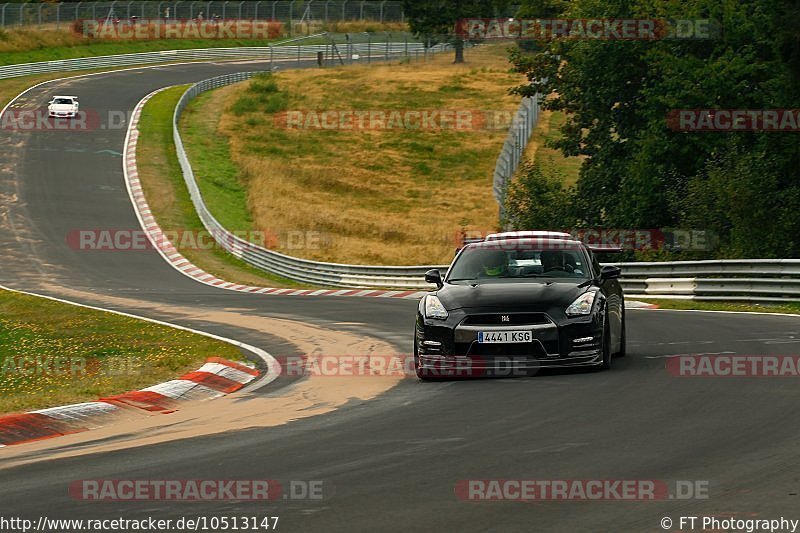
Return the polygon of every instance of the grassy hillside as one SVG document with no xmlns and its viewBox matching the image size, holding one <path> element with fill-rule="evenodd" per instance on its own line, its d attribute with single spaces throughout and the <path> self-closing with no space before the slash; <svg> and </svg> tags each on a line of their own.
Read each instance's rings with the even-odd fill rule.
<svg viewBox="0 0 800 533">
<path fill-rule="evenodd" d="M 376 66 L 351 66 L 327 70 L 293 70 L 213 93 L 190 105 L 183 122 L 189 153 L 212 211 L 232 228 L 245 229 L 251 226 L 274 236 L 276 250 L 317 260 L 373 264 L 424 264 L 450 261 L 460 229 L 490 231 L 497 226 L 497 205 L 491 194 L 492 170 L 508 129 L 508 120 L 520 101 L 507 90 L 521 79 L 509 72 L 504 46 L 490 46 L 468 51 L 465 65 L 454 65 L 449 53 L 427 61 Z M 291 111 L 308 117 L 325 110 L 336 112 L 338 118 L 365 112 L 463 112 L 470 117 L 462 129 L 434 121 L 435 125 L 395 124 L 381 128 L 369 119 L 364 128 L 346 124 L 331 129 L 304 123 L 297 127 L 289 123 Z"/>
</svg>

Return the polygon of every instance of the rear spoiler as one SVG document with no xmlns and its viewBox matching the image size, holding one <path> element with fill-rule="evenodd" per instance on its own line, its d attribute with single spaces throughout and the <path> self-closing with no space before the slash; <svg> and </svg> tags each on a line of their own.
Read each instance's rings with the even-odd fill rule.
<svg viewBox="0 0 800 533">
<path fill-rule="evenodd" d="M 466 246 L 470 244 L 482 242 L 484 242 L 484 239 L 479 237 L 479 238 L 464 238 L 460 247 L 456 248 L 455 252 L 457 255 L 459 251 Z"/>
<path fill-rule="evenodd" d="M 619 246 L 607 245 L 587 245 L 587 248 L 591 251 L 596 254 L 603 253 L 622 253 L 623 249 Z"/>
</svg>

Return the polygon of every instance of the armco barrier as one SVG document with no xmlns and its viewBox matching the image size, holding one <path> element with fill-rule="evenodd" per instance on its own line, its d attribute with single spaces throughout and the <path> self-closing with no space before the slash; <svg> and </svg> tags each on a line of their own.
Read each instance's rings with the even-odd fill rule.
<svg viewBox="0 0 800 533">
<path fill-rule="evenodd" d="M 499 215 L 501 222 L 505 223 L 505 212 L 504 205 L 507 188 L 514 174 L 520 165 L 524 151 L 536 126 L 540 113 L 539 94 L 523 98 L 515 115 L 501 151 L 496 162 L 493 174 L 493 194 L 499 206 Z"/>
<path fill-rule="evenodd" d="M 725 300 L 777 302 L 800 301 L 800 259 L 752 259 L 748 260 L 721 260 L 662 262 L 618 263 L 622 270 L 622 285 L 629 296 L 680 298 L 702 300 Z"/>
<path fill-rule="evenodd" d="M 386 59 L 401 56 L 410 56 L 442 50 L 441 46 L 426 49 L 423 43 L 410 41 L 407 35 L 385 34 L 385 41 L 375 36 L 376 41 L 360 42 L 340 42 L 334 45 L 326 33 L 321 33 L 274 43 L 263 47 L 247 47 L 171 50 L 48 61 L 0 66 L 0 79 L 4 79 L 34 74 L 132 66 L 154 64 L 210 60 L 259 59 L 273 61 L 301 60 L 316 59 L 319 51 L 329 60 L 339 59 L 341 54 L 345 54 L 343 61 L 351 62 L 354 54 L 359 56 L 361 61 L 369 61 L 373 58 Z M 322 44 L 296 45 L 289 44 L 310 40 L 324 41 Z"/>
</svg>

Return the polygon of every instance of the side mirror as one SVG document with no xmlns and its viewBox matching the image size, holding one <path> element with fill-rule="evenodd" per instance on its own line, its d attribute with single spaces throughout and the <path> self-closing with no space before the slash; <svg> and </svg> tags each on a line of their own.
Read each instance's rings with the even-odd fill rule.
<svg viewBox="0 0 800 533">
<path fill-rule="evenodd" d="M 616 266 L 606 265 L 601 267 L 600 278 L 602 280 L 619 278 L 621 274 L 621 268 Z"/>
<path fill-rule="evenodd" d="M 425 274 L 425 281 L 429 283 L 435 284 L 439 288 L 443 288 L 443 282 L 440 273 L 438 269 L 430 269 Z"/>
</svg>

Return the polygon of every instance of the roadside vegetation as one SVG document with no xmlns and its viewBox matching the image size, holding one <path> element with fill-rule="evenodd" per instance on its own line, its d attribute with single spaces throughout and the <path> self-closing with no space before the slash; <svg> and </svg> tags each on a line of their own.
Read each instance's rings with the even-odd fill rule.
<svg viewBox="0 0 800 533">
<path fill-rule="evenodd" d="M 519 105 L 519 97 L 508 94 L 508 88 L 522 79 L 509 71 L 505 45 L 471 49 L 466 64 L 454 65 L 448 53 L 425 61 L 285 71 L 207 95 L 190 104 L 181 127 L 189 155 L 213 213 L 234 228 L 252 227 L 275 237 L 275 248 L 281 252 L 316 260 L 369 264 L 425 264 L 450 262 L 461 231 L 494 231 L 498 225 L 497 205 L 491 193 L 493 167 L 508 130 L 508 120 Z M 472 126 L 460 129 L 445 127 L 322 127 L 313 117 L 324 112 L 457 110 L 471 112 Z M 311 120 L 295 126 L 288 122 L 292 110 Z"/>
<path fill-rule="evenodd" d="M 800 302 L 789 302 L 782 304 L 765 303 L 763 304 L 758 303 L 727 301 L 705 301 L 676 299 L 642 298 L 636 298 L 640 300 L 655 304 L 664 309 L 691 310 L 728 311 L 774 313 L 800 314 Z"/>
<path fill-rule="evenodd" d="M 237 360 L 244 358 L 237 348 L 226 343 L 195 334 L 135 319 L 8 291 L 0 290 L 0 414 L 91 400 L 142 388 L 171 379 L 185 372 L 197 369 L 208 357 L 217 356 Z"/>
<path fill-rule="evenodd" d="M 508 198 L 509 219 L 519 226 L 550 220 L 549 228 L 682 228 L 702 230 L 719 236 L 719 246 L 711 250 L 664 253 L 659 259 L 748 258 L 798 257 L 800 246 L 800 183 L 797 178 L 800 148 L 792 131 L 793 116 L 784 114 L 782 130 L 770 131 L 756 117 L 753 132 L 743 124 L 714 131 L 681 130 L 675 118 L 679 110 L 755 110 L 795 109 L 800 94 L 797 32 L 784 21 L 797 18 L 797 4 L 770 0 L 723 3 L 712 0 L 700 0 L 691 3 L 635 1 L 604 7 L 594 0 L 547 1 L 523 0 L 516 16 L 579 19 L 600 17 L 637 18 L 645 15 L 670 20 L 695 17 L 711 21 L 709 34 L 689 39 L 668 38 L 651 41 L 609 41 L 601 39 L 555 39 L 514 47 L 511 58 L 516 70 L 531 80 L 516 88 L 517 95 L 548 94 L 545 106 L 549 111 L 564 113 L 567 119 L 552 146 L 566 155 L 583 157 L 575 188 L 565 187 L 555 169 L 534 165 L 523 169 L 516 193 Z"/>
<path fill-rule="evenodd" d="M 145 104 L 141 116 L 139 126 L 140 133 L 137 149 L 137 161 L 139 175 L 150 209 L 164 231 L 180 233 L 205 231 L 192 203 L 176 157 L 172 133 L 172 120 L 174 109 L 180 97 L 188 86 L 178 86 L 158 93 Z M 178 246 L 180 252 L 195 265 L 228 281 L 251 285 L 277 287 L 300 287 L 297 283 L 278 276 L 272 275 L 252 267 L 216 246 L 210 248 L 202 247 L 182 248 Z M 219 165 L 212 168 L 214 181 L 223 180 L 222 187 L 203 188 L 204 199 L 214 205 L 214 201 L 231 201 L 235 209 L 236 204 L 244 205 L 244 191 L 234 182 L 226 179 L 226 162 L 213 158 Z M 244 220 L 240 225 L 228 225 L 229 230 L 246 231 L 251 229 L 245 210 L 238 210 L 236 214 Z M 231 220 L 222 217 L 221 222 L 230 224 Z M 184 143 L 189 138 L 184 135 Z M 195 160 L 192 167 L 196 169 Z"/>
</svg>

